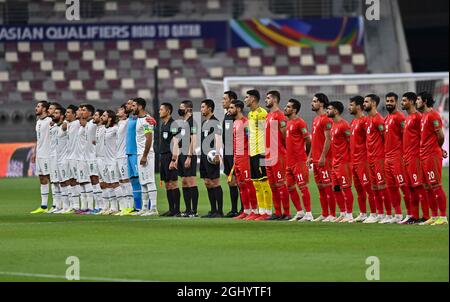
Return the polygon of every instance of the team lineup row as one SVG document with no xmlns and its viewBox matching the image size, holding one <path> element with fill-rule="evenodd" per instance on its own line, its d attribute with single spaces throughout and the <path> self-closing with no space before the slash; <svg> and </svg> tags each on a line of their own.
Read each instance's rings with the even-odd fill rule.
<svg viewBox="0 0 450 302">
<path fill-rule="evenodd" d="M 256 90 L 248 90 L 244 101 L 237 100 L 236 92 L 228 91 L 224 93 L 223 106 L 226 111 L 222 124 L 214 117 L 215 102 L 208 99 L 201 102 L 202 121 L 199 134 L 193 116 L 193 103 L 185 100 L 179 104 L 178 120 L 172 119 L 173 107 L 169 102 L 160 105 L 159 145 L 153 148 L 156 120 L 145 112 L 146 101 L 140 98 L 130 100 L 115 111 L 95 109 L 90 104 L 70 105 L 65 109 L 56 103 L 38 102 L 36 108 L 37 120 L 36 170 L 41 182 L 41 207 L 31 213 L 58 213 L 136 215 L 149 216 L 158 215 L 154 167 L 155 163 L 155 150 L 160 156 L 160 178 L 165 184 L 169 209 L 163 216 L 197 217 L 198 193 L 196 179 L 197 157 L 200 157 L 200 177 L 205 181 L 211 208 L 205 218 L 223 217 L 223 192 L 220 183 L 220 162 L 222 161 L 230 189 L 231 209 L 225 216 L 248 220 L 271 220 L 420 224 L 447 225 L 446 208 L 446 197 L 441 184 L 442 158 L 448 155 L 441 147 L 444 140 L 441 117 L 432 107 L 434 102 L 429 93 L 404 93 L 400 104 L 407 113 L 406 118 L 398 108 L 398 96 L 394 93 L 387 93 L 384 103 L 389 114 L 384 118 L 376 111 L 381 99 L 377 95 L 355 96 L 349 100 L 348 110 L 355 117 L 350 124 L 341 117 L 345 106 L 340 102 L 330 102 L 322 92 L 314 95 L 311 106 L 316 115 L 310 132 L 305 122 L 299 115 L 302 103 L 291 98 L 282 112 L 279 107 L 280 93 L 274 90 L 266 93 L 265 102 L 268 112 L 260 106 L 260 93 Z M 320 195 L 321 215 L 314 219 L 311 210 L 311 199 L 308 187 L 311 166 Z M 352 184 L 356 187 L 360 215 L 354 219 Z M 179 177 L 181 177 L 185 211 L 180 211 Z M 49 183 L 52 183 L 53 209 L 47 209 Z M 403 194 L 407 215 L 403 219 L 400 190 Z M 200 154 L 196 154 L 197 137 L 200 133 Z M 290 198 L 297 212 L 291 217 Z M 296 187 L 300 188 L 304 209 L 303 211 Z M 251 111 L 245 116 L 243 107 L 248 107 Z M 238 199 L 241 195 L 241 208 L 238 212 Z M 336 216 L 336 203 L 341 213 Z M 366 200 L 371 212 L 367 215 Z M 419 214 L 420 205 L 422 209 L 422 219 Z"/>
</svg>

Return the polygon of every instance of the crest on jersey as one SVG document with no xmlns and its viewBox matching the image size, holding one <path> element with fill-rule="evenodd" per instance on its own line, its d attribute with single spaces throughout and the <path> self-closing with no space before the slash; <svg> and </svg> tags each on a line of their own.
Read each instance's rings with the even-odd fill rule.
<svg viewBox="0 0 450 302">
<path fill-rule="evenodd" d="M 182 128 L 181 131 L 181 135 L 184 136 L 186 132 L 184 128 Z"/>
<path fill-rule="evenodd" d="M 166 139 L 168 138 L 168 132 L 163 132 L 163 138 Z"/>
<path fill-rule="evenodd" d="M 439 126 L 439 124 L 438 120 L 435 120 L 434 119 L 433 124 L 435 127 Z"/>
<path fill-rule="evenodd" d="M 226 123 L 225 124 L 225 129 L 228 130 L 229 130 L 230 126 L 230 123 L 228 122 Z"/>
</svg>

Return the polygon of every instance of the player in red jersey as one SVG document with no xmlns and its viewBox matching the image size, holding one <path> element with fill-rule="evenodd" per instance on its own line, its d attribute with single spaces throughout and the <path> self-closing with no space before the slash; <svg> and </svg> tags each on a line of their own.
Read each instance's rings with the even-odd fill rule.
<svg viewBox="0 0 450 302">
<path fill-rule="evenodd" d="M 311 140 L 306 123 L 302 118 L 298 116 L 301 106 L 300 102 L 295 99 L 290 99 L 287 104 L 284 110 L 286 117 L 288 118 L 286 134 L 286 157 L 287 161 L 286 174 L 288 190 L 293 203 L 298 213 L 290 221 L 311 221 L 314 219 L 311 212 L 311 199 L 308 187 L 309 179 L 309 171 L 306 164 L 307 156 L 310 150 L 311 144 Z M 300 190 L 306 214 L 302 209 L 299 196 L 296 187 L 296 183 Z"/>
<path fill-rule="evenodd" d="M 388 201 L 392 202 L 395 212 L 395 216 L 391 219 L 386 218 L 382 223 L 399 223 L 407 221 L 411 217 L 410 196 L 409 186 L 406 185 L 404 169 L 403 154 L 403 130 L 405 123 L 405 115 L 397 109 L 398 95 L 390 91 L 385 98 L 385 107 L 389 113 L 386 117 L 384 122 L 385 126 L 385 163 L 386 183 L 389 196 Z M 399 187 L 402 190 L 407 211 L 407 215 L 404 221 L 402 213 L 400 192 Z M 387 217 L 392 214 L 391 205 L 388 203 L 386 206 Z"/>
<path fill-rule="evenodd" d="M 316 116 L 313 121 L 312 128 L 311 150 L 308 156 L 307 163 L 309 167 L 312 163 L 315 181 L 319 190 L 321 207 L 322 209 L 321 215 L 312 221 L 330 221 L 334 220 L 336 215 L 335 204 L 331 199 L 334 199 L 331 184 L 331 165 L 332 155 L 330 149 L 330 131 L 332 124 L 332 120 L 328 118 L 325 111 L 329 103 L 328 97 L 322 93 L 316 93 L 311 101 L 312 109 L 316 114 Z"/>
<path fill-rule="evenodd" d="M 362 222 L 367 219 L 366 198 L 366 193 L 368 198 L 370 210 L 370 217 L 376 217 L 376 202 L 374 193 L 371 186 L 370 179 L 369 168 L 367 160 L 366 135 L 367 127 L 367 119 L 363 112 L 364 97 L 360 96 L 355 96 L 350 98 L 349 111 L 354 117 L 350 125 L 351 129 L 350 140 L 350 148 L 352 160 L 352 171 L 355 189 L 356 189 L 358 197 L 358 203 L 360 212 L 359 216 L 354 219 L 354 222 Z"/>
<path fill-rule="evenodd" d="M 248 143 L 248 119 L 243 115 L 244 103 L 239 100 L 233 100 L 228 109 L 228 114 L 232 117 L 234 117 L 233 130 L 234 133 L 233 138 L 233 144 L 234 164 L 233 168 L 238 184 L 244 211 L 233 219 L 239 219 L 253 220 L 253 217 L 258 214 L 258 208 L 256 196 L 256 192 L 251 179 Z M 229 177 L 229 182 L 231 181 L 231 177 Z"/>
<path fill-rule="evenodd" d="M 266 95 L 266 106 L 270 111 L 266 118 L 265 131 L 266 159 L 266 169 L 268 180 L 272 190 L 275 213 L 272 217 L 266 218 L 269 220 L 291 220 L 290 212 L 289 195 L 286 183 L 285 158 L 286 157 L 285 140 L 287 121 L 287 119 L 283 113 L 279 108 L 280 94 L 278 91 L 269 91 Z M 281 211 L 281 204 L 283 207 L 284 215 Z"/>
<path fill-rule="evenodd" d="M 403 94 L 401 104 L 402 102 L 402 109 L 407 111 L 408 115 L 406 117 L 403 133 L 403 158 L 405 165 L 405 181 L 409 187 L 411 194 L 411 208 L 412 216 L 401 224 L 412 224 L 424 222 L 430 218 L 429 213 L 428 197 L 423 185 L 423 178 L 420 160 L 420 148 L 421 126 L 422 114 L 415 109 L 417 96 L 414 92 L 408 92 Z M 419 203 L 422 207 L 423 218 L 419 218 Z"/>
<path fill-rule="evenodd" d="M 333 124 L 330 131 L 331 137 L 331 148 L 333 157 L 332 164 L 332 182 L 334 198 L 338 204 L 340 209 L 340 216 L 333 220 L 332 222 L 353 222 L 353 217 L 352 213 L 354 200 L 351 188 L 352 180 L 350 149 L 350 125 L 341 116 L 344 110 L 344 105 L 340 102 L 334 101 L 329 103 L 327 110 L 327 116 L 333 119 Z"/>
<path fill-rule="evenodd" d="M 433 109 L 434 101 L 430 93 L 423 92 L 418 94 L 416 105 L 417 109 L 422 112 L 421 126 L 420 157 L 424 180 L 427 186 L 429 203 L 432 213 L 432 217 L 422 224 L 429 225 L 439 225 L 448 224 L 446 213 L 446 204 L 447 200 L 446 195 L 442 188 L 442 157 L 447 157 L 447 152 L 442 149 L 444 141 L 444 134 L 442 128 L 442 120 L 438 112 Z M 438 209 L 440 213 L 438 217 Z"/>
<path fill-rule="evenodd" d="M 368 113 L 367 120 L 366 145 L 368 153 L 368 157 L 370 178 L 376 198 L 377 209 L 378 215 L 375 217 L 370 217 L 362 223 L 374 223 L 383 221 L 384 215 L 383 202 L 389 204 L 388 198 L 389 198 L 386 188 L 384 160 L 384 119 L 377 111 L 377 107 L 380 102 L 379 96 L 372 94 L 368 94 L 364 100 L 364 110 Z"/>
</svg>

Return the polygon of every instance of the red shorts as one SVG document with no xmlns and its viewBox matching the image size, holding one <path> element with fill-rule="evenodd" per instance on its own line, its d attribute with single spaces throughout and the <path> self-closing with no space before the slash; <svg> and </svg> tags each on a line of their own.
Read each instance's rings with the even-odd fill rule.
<svg viewBox="0 0 450 302">
<path fill-rule="evenodd" d="M 389 187 L 395 187 L 402 186 L 406 184 L 404 168 L 404 163 L 402 158 L 399 158 L 394 160 L 390 159 L 386 159 L 385 162 L 385 169 L 386 185 Z"/>
<path fill-rule="evenodd" d="M 294 186 L 296 184 L 301 188 L 307 186 L 309 182 L 309 170 L 306 164 L 307 163 L 303 161 L 299 161 L 292 165 L 288 165 L 286 168 L 286 178 L 288 187 Z"/>
<path fill-rule="evenodd" d="M 351 187 L 352 181 L 351 163 L 343 163 L 335 167 L 334 165 L 332 168 L 332 185 L 335 186 L 339 185 L 343 188 L 347 188 Z"/>
<path fill-rule="evenodd" d="M 442 175 L 442 156 L 431 156 L 427 158 L 421 158 L 423 177 L 424 183 L 425 183 L 431 186 L 441 185 Z"/>
<path fill-rule="evenodd" d="M 251 180 L 250 165 L 249 158 L 235 158 L 234 165 L 234 172 L 238 183 L 242 183 Z"/>
<path fill-rule="evenodd" d="M 370 184 L 370 177 L 369 166 L 367 160 L 363 162 L 357 163 L 352 165 L 352 172 L 355 185 L 365 186 L 369 184 Z"/>
<path fill-rule="evenodd" d="M 266 166 L 266 171 L 268 179 L 269 184 L 275 184 L 281 182 L 285 182 L 286 180 L 285 158 L 286 157 L 278 155 L 278 161 L 269 165 Z M 265 162 L 267 163 L 271 161 L 270 160 Z"/>
<path fill-rule="evenodd" d="M 321 167 L 317 163 L 313 163 L 313 169 L 315 181 L 317 185 L 320 185 L 331 184 L 331 162 L 332 161 L 328 160 L 325 162 L 325 166 Z"/>
<path fill-rule="evenodd" d="M 409 186 L 415 187 L 419 186 L 423 184 L 423 173 L 421 167 L 420 159 L 419 158 L 415 158 L 413 159 L 405 162 L 405 172 L 406 184 Z"/>
<path fill-rule="evenodd" d="M 384 169 L 385 164 L 384 159 L 380 159 L 373 162 L 369 162 L 369 167 L 370 181 L 372 184 L 372 186 L 384 186 L 386 185 L 385 176 L 385 167 Z"/>
</svg>

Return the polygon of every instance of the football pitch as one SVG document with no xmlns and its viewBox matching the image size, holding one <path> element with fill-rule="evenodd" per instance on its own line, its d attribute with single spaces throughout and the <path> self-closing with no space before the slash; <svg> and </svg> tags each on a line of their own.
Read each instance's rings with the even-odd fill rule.
<svg viewBox="0 0 450 302">
<path fill-rule="evenodd" d="M 449 226 L 337 224 L 328 223 L 300 223 L 281 221 L 237 221 L 230 219 L 219 219 L 113 216 L 28 214 L 40 204 L 39 185 L 37 177 L 36 178 L 0 179 L 0 281 L 67 281 L 64 277 L 69 266 L 65 260 L 71 255 L 79 258 L 81 281 L 308 281 L 366 281 L 366 271 L 372 263 L 366 264 L 366 259 L 371 256 L 378 257 L 380 266 L 380 281 L 449 281 Z M 199 213 L 204 214 L 209 210 L 209 204 L 203 183 L 199 181 Z M 316 186 L 310 183 L 314 217 L 320 213 L 320 207 Z M 158 206 L 160 213 L 168 209 L 164 190 L 159 187 Z M 224 212 L 229 210 L 229 192 L 223 178 L 224 200 Z M 443 184 L 448 198 L 448 168 L 444 168 Z M 355 214 L 357 214 L 357 203 L 355 198 Z"/>
</svg>

